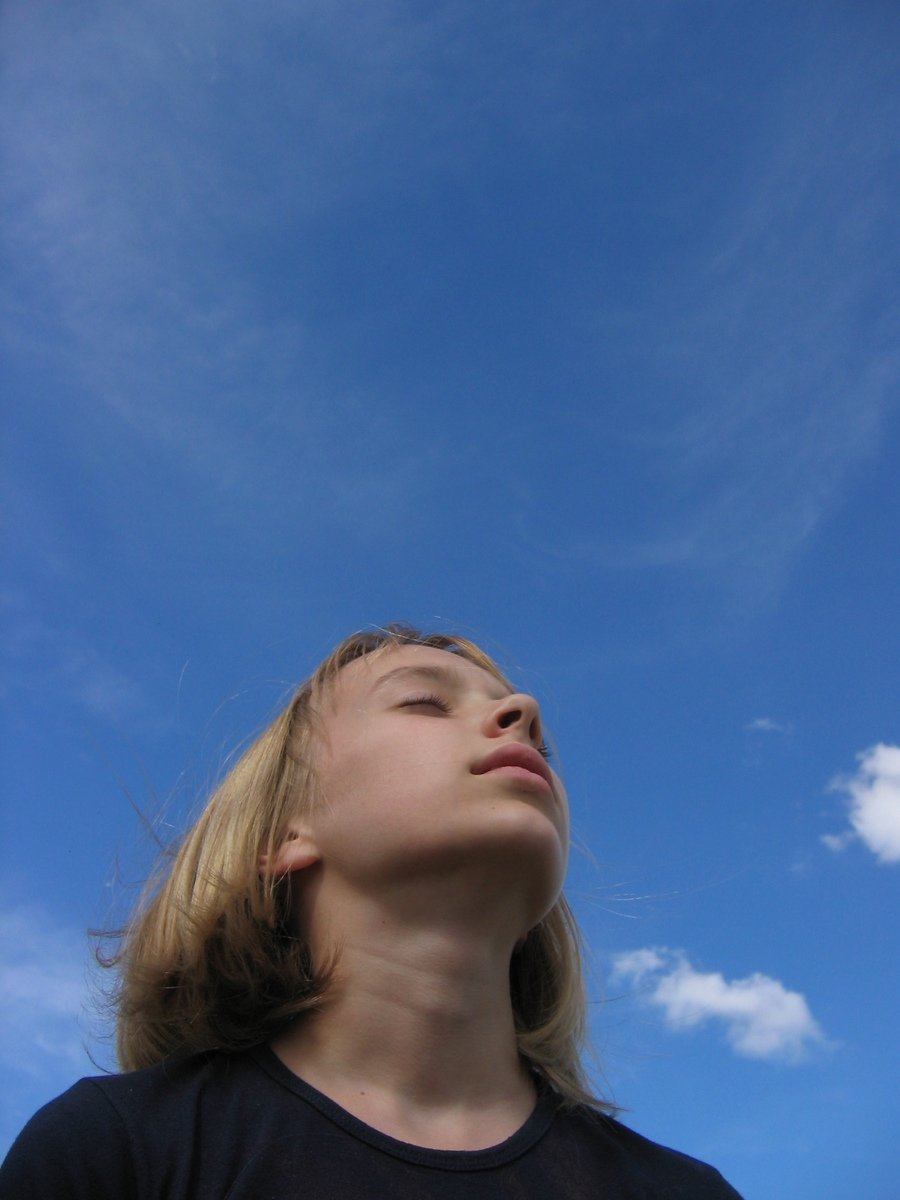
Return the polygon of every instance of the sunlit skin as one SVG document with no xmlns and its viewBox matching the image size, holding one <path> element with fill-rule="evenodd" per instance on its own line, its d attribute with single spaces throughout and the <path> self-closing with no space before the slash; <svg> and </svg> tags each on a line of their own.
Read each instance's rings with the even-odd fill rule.
<svg viewBox="0 0 900 1200">
<path fill-rule="evenodd" d="M 428 647 L 404 646 L 358 660 L 343 669 L 326 700 L 317 763 L 322 796 L 309 820 L 294 819 L 274 865 L 292 874 L 297 920 L 318 962 L 339 953 L 334 987 L 322 1011 L 297 1023 L 273 1047 L 288 1066 L 361 1119 L 401 1140 L 440 1148 L 471 1149 L 494 1145 L 523 1125 L 535 1103 L 534 1086 L 518 1059 L 508 984 L 509 961 L 515 946 L 558 897 L 566 865 L 569 814 L 562 782 L 534 752 L 543 743 L 538 706 L 532 697 L 512 693 L 490 673 L 455 655 Z M 497 754 L 522 761 L 486 770 Z"/>
</svg>

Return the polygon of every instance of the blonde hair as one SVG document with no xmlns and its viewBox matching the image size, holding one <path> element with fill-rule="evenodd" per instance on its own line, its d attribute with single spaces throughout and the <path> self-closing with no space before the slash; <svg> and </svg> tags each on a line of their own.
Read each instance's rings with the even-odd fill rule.
<svg viewBox="0 0 900 1200">
<path fill-rule="evenodd" d="M 395 625 L 354 634 L 340 643 L 238 760 L 215 790 L 176 851 L 165 858 L 123 931 L 117 951 L 102 961 L 119 971 L 114 998 L 117 1054 L 125 1071 L 196 1051 L 242 1049 L 274 1039 L 295 1017 L 322 1004 L 328 990 L 328 968 L 313 963 L 292 922 L 289 878 L 258 868 L 261 854 L 271 862 L 291 816 L 315 803 L 317 785 L 313 762 L 314 739 L 322 692 L 344 666 L 362 656 L 400 645 L 424 645 L 460 655 L 510 685 L 492 659 L 470 640 L 445 634 L 423 634 L 409 626 Z M 514 953 L 510 969 L 510 985 L 520 1054 L 568 1104 L 587 1103 L 608 1108 L 591 1094 L 580 1062 L 586 1021 L 578 926 L 562 896 Z"/>
</svg>

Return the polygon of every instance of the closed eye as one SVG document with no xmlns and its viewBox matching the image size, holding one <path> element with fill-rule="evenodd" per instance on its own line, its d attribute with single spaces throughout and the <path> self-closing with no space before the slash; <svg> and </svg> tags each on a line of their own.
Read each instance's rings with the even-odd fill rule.
<svg viewBox="0 0 900 1200">
<path fill-rule="evenodd" d="M 538 751 L 544 759 L 548 759 L 552 758 L 552 751 L 549 745 L 543 740 L 537 748 Z"/>
<path fill-rule="evenodd" d="M 404 700 L 399 707 L 410 707 L 423 706 L 434 707 L 445 713 L 449 713 L 451 710 L 450 705 L 440 697 L 434 694 L 425 694 L 423 695 L 410 697 Z"/>
</svg>

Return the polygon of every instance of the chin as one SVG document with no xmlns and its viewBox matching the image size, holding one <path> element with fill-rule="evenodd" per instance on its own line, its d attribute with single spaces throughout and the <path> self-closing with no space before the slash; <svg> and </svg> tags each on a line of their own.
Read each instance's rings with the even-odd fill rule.
<svg viewBox="0 0 900 1200">
<path fill-rule="evenodd" d="M 538 812 L 532 810 L 531 817 L 509 822 L 494 850 L 494 868 L 504 881 L 504 887 L 520 887 L 524 894 L 530 928 L 541 920 L 555 903 L 561 892 L 567 866 L 567 844 L 554 824 Z"/>
</svg>

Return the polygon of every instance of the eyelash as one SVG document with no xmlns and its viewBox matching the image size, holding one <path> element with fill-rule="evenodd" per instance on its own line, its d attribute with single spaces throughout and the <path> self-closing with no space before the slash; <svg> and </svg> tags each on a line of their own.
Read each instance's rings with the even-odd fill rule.
<svg viewBox="0 0 900 1200">
<path fill-rule="evenodd" d="M 448 714 L 452 711 L 450 705 L 440 697 L 434 694 L 425 694 L 408 698 L 401 703 L 400 707 L 413 707 L 423 705 L 432 705 L 444 713 Z M 537 748 L 541 756 L 548 760 L 552 758 L 552 751 L 546 742 L 542 741 Z"/>
<path fill-rule="evenodd" d="M 448 703 L 435 694 L 426 694 L 421 696 L 411 697 L 402 702 L 401 707 L 411 707 L 421 705 L 431 705 L 439 709 L 445 713 L 450 713 L 451 709 Z"/>
</svg>

